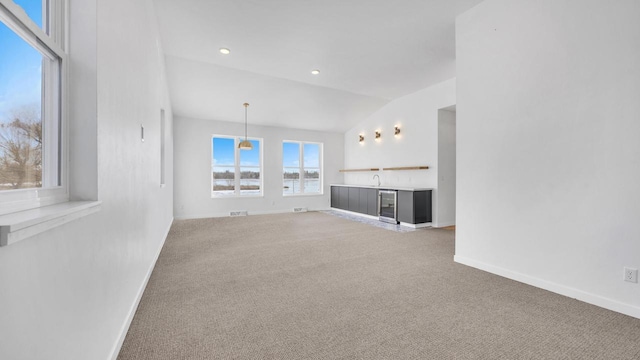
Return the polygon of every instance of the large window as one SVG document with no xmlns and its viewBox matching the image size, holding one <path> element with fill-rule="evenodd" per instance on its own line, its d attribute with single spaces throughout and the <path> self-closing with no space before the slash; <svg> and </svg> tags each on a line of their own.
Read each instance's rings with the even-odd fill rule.
<svg viewBox="0 0 640 360">
<path fill-rule="evenodd" d="M 317 143 L 294 141 L 283 141 L 283 195 L 318 194 L 322 194 L 322 143 Z"/>
<path fill-rule="evenodd" d="M 243 138 L 217 135 L 212 136 L 212 197 L 237 196 L 261 196 L 263 187 L 262 170 L 262 139 L 248 139 L 252 144 L 254 149 L 248 150 L 242 150 L 237 147 L 239 143 Z"/>
<path fill-rule="evenodd" d="M 48 0 L 0 0 L 0 214 L 8 213 L 68 200 L 62 155 L 65 147 L 62 139 L 63 129 L 63 73 L 67 58 L 62 46 L 62 30 L 55 24 L 62 24 L 62 1 Z"/>
</svg>

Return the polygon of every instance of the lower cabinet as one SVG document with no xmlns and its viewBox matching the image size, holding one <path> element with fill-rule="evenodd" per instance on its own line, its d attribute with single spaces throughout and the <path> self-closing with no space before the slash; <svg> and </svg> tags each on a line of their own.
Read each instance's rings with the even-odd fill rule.
<svg viewBox="0 0 640 360">
<path fill-rule="evenodd" d="M 407 191 L 399 190 L 397 198 L 398 217 L 398 221 L 412 224 L 416 224 L 432 222 L 432 190 L 414 191 Z"/>
<path fill-rule="evenodd" d="M 378 216 L 378 190 L 371 188 L 365 188 L 345 186 L 331 186 L 331 207 L 374 216 Z M 398 221 L 411 224 L 427 223 L 432 221 L 432 190 L 427 190 L 413 191 L 397 190 L 397 209 Z"/>
<path fill-rule="evenodd" d="M 336 208 L 340 208 L 339 205 L 339 198 L 340 194 L 339 193 L 340 187 L 331 186 L 331 200 L 330 198 L 331 203 L 331 207 Z"/>
<path fill-rule="evenodd" d="M 345 187 L 339 187 L 339 197 L 338 208 L 346 210 L 348 210 L 349 196 L 348 197 L 349 192 L 349 188 Z"/>
<path fill-rule="evenodd" d="M 349 187 L 348 190 L 348 199 L 349 201 L 347 210 L 354 212 L 358 212 L 359 208 L 359 194 L 360 188 L 353 187 Z"/>
<path fill-rule="evenodd" d="M 378 216 L 378 190 L 369 188 L 359 188 L 359 208 L 358 212 L 361 213 L 373 216 Z"/>
<path fill-rule="evenodd" d="M 331 186 L 331 207 L 346 210 L 348 210 L 348 206 L 349 200 L 348 192 L 349 188 L 347 187 L 341 187 Z"/>
<path fill-rule="evenodd" d="M 377 216 L 377 200 L 378 193 L 377 189 L 339 186 L 331 186 L 331 207 L 374 216 Z"/>
</svg>

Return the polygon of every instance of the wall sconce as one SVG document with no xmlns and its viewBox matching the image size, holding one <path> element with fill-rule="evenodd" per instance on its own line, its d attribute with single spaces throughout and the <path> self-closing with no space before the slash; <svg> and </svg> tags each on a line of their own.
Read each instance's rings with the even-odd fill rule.
<svg viewBox="0 0 640 360">
<path fill-rule="evenodd" d="M 400 134 L 401 131 L 399 126 L 395 126 L 394 131 L 394 135 L 396 135 L 396 136 Z"/>
<path fill-rule="evenodd" d="M 381 138 L 381 132 L 379 131 L 375 131 L 375 139 L 377 140 Z"/>
<path fill-rule="evenodd" d="M 359 136 L 359 141 L 360 143 L 364 142 L 364 137 L 361 133 Z"/>
</svg>

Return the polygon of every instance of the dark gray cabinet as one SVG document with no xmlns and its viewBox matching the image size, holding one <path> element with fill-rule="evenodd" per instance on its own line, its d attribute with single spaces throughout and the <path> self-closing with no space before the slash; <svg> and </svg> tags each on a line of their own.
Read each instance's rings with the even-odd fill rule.
<svg viewBox="0 0 640 360">
<path fill-rule="evenodd" d="M 399 190 L 397 198 L 398 221 L 413 224 L 427 223 L 432 221 L 432 190 L 414 191 L 407 191 Z"/>
<path fill-rule="evenodd" d="M 343 186 L 331 186 L 331 207 L 374 216 L 378 216 L 378 189 Z M 411 224 L 427 223 L 432 221 L 432 190 L 427 190 L 413 191 L 397 190 L 397 197 L 398 221 Z"/>
<path fill-rule="evenodd" d="M 348 188 L 344 187 L 339 187 L 331 186 L 331 207 L 341 209 L 348 210 Z"/>
<path fill-rule="evenodd" d="M 377 189 L 339 186 L 331 186 L 331 207 L 370 215 L 377 216 Z"/>
<path fill-rule="evenodd" d="M 339 208 L 338 203 L 339 205 L 339 187 L 336 187 L 332 186 L 331 189 L 331 207 L 338 208 Z"/>
<path fill-rule="evenodd" d="M 366 214 L 373 216 L 378 216 L 378 190 L 376 189 L 362 189 L 360 190 L 365 190 L 366 194 L 367 205 L 367 209 Z"/>
<path fill-rule="evenodd" d="M 366 190 L 370 190 L 372 189 L 360 188 L 359 189 L 359 199 L 358 208 L 357 212 L 364 214 L 368 214 L 368 203 L 367 199 L 368 191 Z"/>
<path fill-rule="evenodd" d="M 360 197 L 359 196 L 360 188 L 354 187 L 348 187 L 348 206 L 347 210 L 355 212 L 359 212 L 359 201 Z"/>
<path fill-rule="evenodd" d="M 347 187 L 339 187 L 339 195 L 338 204 L 337 208 L 345 210 L 348 210 L 349 198 L 349 188 Z"/>
</svg>

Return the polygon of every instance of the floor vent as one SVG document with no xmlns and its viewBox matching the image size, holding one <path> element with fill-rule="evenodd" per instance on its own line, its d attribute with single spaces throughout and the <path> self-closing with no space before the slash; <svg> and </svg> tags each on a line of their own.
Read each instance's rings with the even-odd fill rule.
<svg viewBox="0 0 640 360">
<path fill-rule="evenodd" d="M 249 215 L 247 211 L 231 211 L 229 214 L 230 217 L 245 216 Z"/>
<path fill-rule="evenodd" d="M 293 208 L 293 212 L 297 213 L 300 212 L 306 212 L 308 211 L 307 208 L 299 207 L 295 208 Z"/>
</svg>

